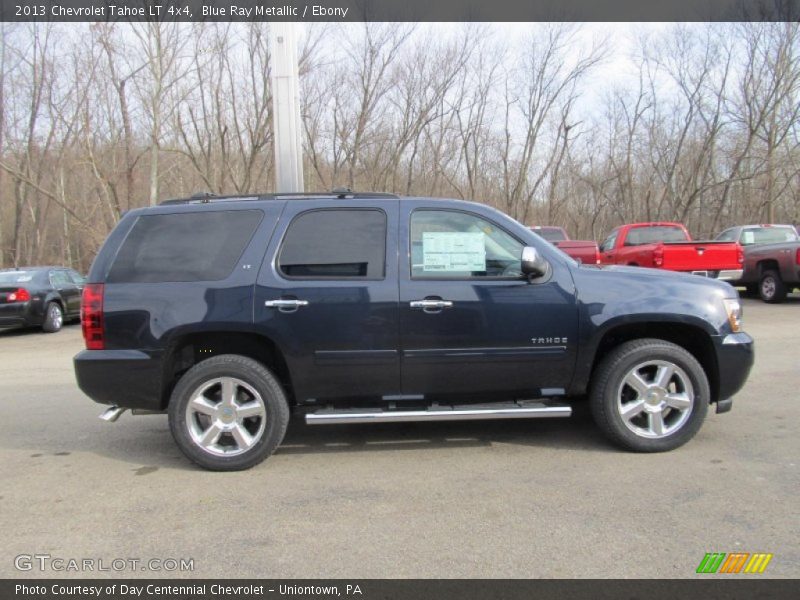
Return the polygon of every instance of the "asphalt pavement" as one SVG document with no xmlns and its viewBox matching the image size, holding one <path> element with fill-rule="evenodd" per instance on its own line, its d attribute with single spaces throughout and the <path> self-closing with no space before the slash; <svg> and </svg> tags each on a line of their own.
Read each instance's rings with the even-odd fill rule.
<svg viewBox="0 0 800 600">
<path fill-rule="evenodd" d="M 122 416 L 116 424 L 98 420 L 102 408 L 83 395 L 75 383 L 71 359 L 82 347 L 79 325 L 70 325 L 58 334 L 12 331 L 0 333 L 0 577 L 154 577 L 383 578 L 696 577 L 695 570 L 707 552 L 766 552 L 774 555 L 763 575 L 734 577 L 797 577 L 800 573 L 800 350 L 800 295 L 794 294 L 785 304 L 772 306 L 745 299 L 745 329 L 756 339 L 756 365 L 728 415 L 710 414 L 697 438 L 674 452 L 651 455 L 627 453 L 607 444 L 582 407 L 569 419 L 309 427 L 295 420 L 277 454 L 252 470 L 235 473 L 208 473 L 187 462 L 172 441 L 165 416 Z M 62 569 L 92 559 L 95 571 L 54 570 L 54 558 Z M 192 560 L 193 571 L 167 570 L 173 560 Z"/>
</svg>

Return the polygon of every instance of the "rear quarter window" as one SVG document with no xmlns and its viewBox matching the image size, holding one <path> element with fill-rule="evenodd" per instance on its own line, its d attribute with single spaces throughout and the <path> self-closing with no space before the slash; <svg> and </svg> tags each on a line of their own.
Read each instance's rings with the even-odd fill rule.
<svg viewBox="0 0 800 600">
<path fill-rule="evenodd" d="M 263 217 L 263 212 L 259 210 L 243 210 L 151 215 L 140 216 L 121 246 L 107 277 L 108 283 L 216 281 L 224 279 L 230 275 L 253 236 Z"/>
</svg>

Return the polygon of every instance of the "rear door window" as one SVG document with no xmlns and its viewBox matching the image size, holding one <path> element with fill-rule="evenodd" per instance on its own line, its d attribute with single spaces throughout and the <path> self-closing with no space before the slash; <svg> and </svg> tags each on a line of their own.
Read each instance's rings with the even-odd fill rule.
<svg viewBox="0 0 800 600">
<path fill-rule="evenodd" d="M 227 278 L 232 272 L 263 218 L 263 212 L 259 210 L 241 210 L 149 215 L 139 217 L 121 247 L 106 280 L 111 283 L 136 282 L 142 283 L 163 282 L 217 281 Z"/>
<path fill-rule="evenodd" d="M 282 274 L 288 278 L 311 279 L 323 278 L 344 279 L 360 278 L 367 279 L 383 279 L 385 270 L 386 226 L 386 213 L 377 209 L 325 209 L 308 211 L 297 216 L 289 226 L 279 254 L 278 267 Z"/>
<path fill-rule="evenodd" d="M 84 285 L 86 280 L 85 277 L 81 275 L 77 272 L 73 270 L 69 270 L 68 275 L 74 284 L 79 285 Z"/>
<path fill-rule="evenodd" d="M 66 271 L 59 270 L 55 271 L 50 271 L 50 281 L 53 288 L 59 289 L 67 287 L 73 287 L 74 285 L 68 276 Z"/>
</svg>

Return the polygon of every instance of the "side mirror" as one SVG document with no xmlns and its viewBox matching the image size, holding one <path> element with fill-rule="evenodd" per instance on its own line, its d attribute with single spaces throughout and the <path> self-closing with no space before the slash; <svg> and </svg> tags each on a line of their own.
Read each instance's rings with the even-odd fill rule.
<svg viewBox="0 0 800 600">
<path fill-rule="evenodd" d="M 521 267 L 523 274 L 533 278 L 543 277 L 547 272 L 549 267 L 548 263 L 534 247 L 527 246 L 523 248 L 521 260 Z"/>
</svg>

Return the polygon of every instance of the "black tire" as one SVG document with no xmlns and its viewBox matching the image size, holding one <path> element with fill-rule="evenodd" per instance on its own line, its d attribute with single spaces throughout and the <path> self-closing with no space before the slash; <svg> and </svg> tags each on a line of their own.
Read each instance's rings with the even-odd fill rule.
<svg viewBox="0 0 800 600">
<path fill-rule="evenodd" d="M 283 439 L 289 422 L 290 412 L 286 396 L 277 378 L 261 363 L 244 356 L 229 354 L 211 358 L 195 365 L 182 376 L 172 393 L 168 410 L 170 429 L 174 439 L 181 450 L 190 460 L 207 469 L 217 471 L 232 471 L 248 469 L 263 461 L 274 452 Z M 249 390 L 255 391 L 263 402 L 264 415 L 245 419 L 241 422 L 235 412 L 226 425 L 216 417 L 206 416 L 199 412 L 190 415 L 189 404 L 195 394 L 206 385 L 212 395 L 218 392 L 221 398 L 218 404 L 209 403 L 216 407 L 222 406 L 222 383 L 217 384 L 213 381 L 222 378 L 236 382 L 233 394 L 234 398 L 245 396 L 245 403 L 259 404 L 258 399 Z M 211 448 L 207 449 L 195 440 L 198 435 L 207 433 L 215 425 L 237 428 L 240 432 L 242 426 L 249 427 L 248 434 L 257 439 L 252 446 L 242 449 L 232 431 L 223 431 Z M 237 447 L 234 455 L 219 455 L 225 450 L 224 443 Z M 203 431 L 203 425 L 206 420 L 208 428 Z"/>
<path fill-rule="evenodd" d="M 774 270 L 767 270 L 762 273 L 758 288 L 759 296 L 765 303 L 781 303 L 786 299 L 787 293 L 787 289 L 778 272 Z"/>
<path fill-rule="evenodd" d="M 49 302 L 45 309 L 45 319 L 42 325 L 42 330 L 46 333 L 54 333 L 60 331 L 63 325 L 64 319 L 63 311 L 60 305 L 56 302 Z"/>
<path fill-rule="evenodd" d="M 710 392 L 707 376 L 698 361 L 686 350 L 672 343 L 658 339 L 642 339 L 624 343 L 610 352 L 597 367 L 592 378 L 590 394 L 590 406 L 594 421 L 611 441 L 624 448 L 638 452 L 660 452 L 672 450 L 688 442 L 700 429 L 708 411 Z M 626 377 L 638 367 L 649 362 L 658 363 L 652 367 L 655 374 L 661 364 L 678 367 L 667 388 L 672 387 L 679 393 L 678 384 L 686 378 L 690 384 L 692 395 L 685 390 L 687 397 L 693 395 L 693 403 L 685 410 L 652 407 L 653 412 L 663 410 L 661 418 L 662 427 L 672 421 L 673 431 L 662 430 L 662 437 L 644 437 L 645 431 L 636 432 L 631 427 L 640 430 L 636 425 L 640 423 L 649 423 L 651 407 L 643 408 L 633 419 L 627 420 L 622 416 L 622 398 L 636 392 L 624 382 Z M 642 405 L 658 401 L 657 393 L 653 391 L 656 396 L 645 401 L 642 397 Z M 639 403 L 640 393 L 631 404 L 625 403 L 624 407 Z M 645 375 L 651 367 L 646 366 L 642 368 Z"/>
</svg>

